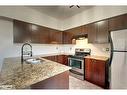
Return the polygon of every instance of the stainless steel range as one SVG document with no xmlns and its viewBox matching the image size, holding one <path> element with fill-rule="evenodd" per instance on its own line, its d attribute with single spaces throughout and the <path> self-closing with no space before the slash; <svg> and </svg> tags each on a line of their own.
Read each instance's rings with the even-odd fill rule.
<svg viewBox="0 0 127 95">
<path fill-rule="evenodd" d="M 70 67 L 72 67 L 72 69 L 70 71 L 70 75 L 71 75 L 82 80 L 84 80 L 84 75 L 85 77 L 84 73 L 85 75 L 85 60 L 84 62 L 85 56 L 90 55 L 91 51 L 92 50 L 87 48 L 81 49 L 82 48 L 78 48 L 76 49 L 75 50 L 75 55 L 70 55 L 68 59 L 69 63 L 68 61 Z"/>
</svg>

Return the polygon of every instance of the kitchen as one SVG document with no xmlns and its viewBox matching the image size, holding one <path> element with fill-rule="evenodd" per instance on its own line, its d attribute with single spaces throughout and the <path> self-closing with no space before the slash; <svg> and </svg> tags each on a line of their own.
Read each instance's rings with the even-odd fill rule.
<svg viewBox="0 0 127 95">
<path fill-rule="evenodd" d="M 1 45 L 0 50 L 1 75 L 0 78 L 1 78 L 0 82 L 2 87 L 10 86 L 14 89 L 60 89 L 92 89 L 121 89 L 119 88 L 127 89 L 126 81 L 124 86 L 112 87 L 111 82 L 111 68 L 110 64 L 112 51 L 111 52 L 112 46 L 111 39 L 109 35 L 112 31 L 123 30 L 127 28 L 127 20 L 126 22 L 127 14 L 127 6 L 81 6 L 78 9 L 76 5 L 71 8 L 68 6 L 7 6 L 0 6 L 0 40 Z M 22 54 L 30 55 L 32 53 L 31 55 L 35 61 L 30 61 L 33 63 L 27 64 L 26 63 L 29 59 L 24 62 L 24 58 L 22 64 L 20 57 L 23 56 Z M 28 42 L 32 46 L 31 53 L 29 50 L 29 45 L 23 50 L 21 49 L 24 43 Z M 41 61 L 42 64 L 34 64 L 38 61 Z M 80 68 L 82 72 L 75 73 L 75 71 L 79 71 Z M 81 83 L 85 82 L 84 83 L 83 87 L 81 87 Z M 78 70 L 73 69 L 75 65 Z M 80 59 L 81 61 L 76 61 L 76 59 Z M 81 74 L 82 78 L 78 78 Z M 80 81 L 79 84 L 75 81 Z M 61 13 L 65 12 L 64 15 Z M 73 57 L 74 59 L 69 59 Z M 81 58 L 81 54 L 83 55 Z M 76 55 L 80 55 L 80 57 Z M 63 85 L 57 85 L 62 84 Z"/>
</svg>

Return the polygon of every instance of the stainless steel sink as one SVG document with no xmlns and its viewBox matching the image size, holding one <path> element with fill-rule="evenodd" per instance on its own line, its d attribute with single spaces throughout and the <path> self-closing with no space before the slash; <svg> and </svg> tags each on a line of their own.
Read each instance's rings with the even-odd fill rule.
<svg viewBox="0 0 127 95">
<path fill-rule="evenodd" d="M 29 64 L 39 64 L 43 62 L 44 60 L 39 59 L 35 58 L 28 58 L 30 59 L 26 59 L 25 62 Z"/>
</svg>

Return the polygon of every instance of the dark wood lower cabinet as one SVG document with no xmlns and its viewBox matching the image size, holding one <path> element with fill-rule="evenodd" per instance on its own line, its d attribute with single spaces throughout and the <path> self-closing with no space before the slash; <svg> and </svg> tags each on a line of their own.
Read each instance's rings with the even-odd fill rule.
<svg viewBox="0 0 127 95">
<path fill-rule="evenodd" d="M 85 79 L 88 81 L 100 86 L 104 88 L 108 88 L 108 71 L 106 70 L 108 70 L 107 66 L 106 62 L 107 64 L 107 61 L 105 61 L 93 59 L 86 58 L 85 61 Z"/>
<path fill-rule="evenodd" d="M 68 67 L 68 56 L 66 55 L 58 55 L 58 61 L 56 62 L 63 64 L 63 65 L 67 65 Z"/>
<path fill-rule="evenodd" d="M 92 63 L 90 59 L 85 59 L 85 80 L 87 80 L 91 82 L 93 81 L 92 78 L 93 69 L 91 68 L 93 68 Z"/>
<path fill-rule="evenodd" d="M 62 73 L 47 79 L 32 85 L 31 84 L 31 89 L 69 89 L 69 71 L 64 72 Z"/>
<path fill-rule="evenodd" d="M 53 61 L 60 63 L 64 65 L 67 65 L 68 67 L 68 56 L 66 55 L 53 55 L 55 56 L 50 56 L 42 57 L 47 59 Z"/>
<path fill-rule="evenodd" d="M 105 73 L 106 73 L 105 70 L 106 72 L 105 68 L 105 64 L 107 64 L 103 61 L 99 60 L 92 60 L 93 62 L 93 71 L 94 75 L 93 73 L 93 78 L 94 80 L 92 81 L 98 85 L 103 86 L 101 87 L 105 87 L 105 76 L 106 78 Z"/>
</svg>

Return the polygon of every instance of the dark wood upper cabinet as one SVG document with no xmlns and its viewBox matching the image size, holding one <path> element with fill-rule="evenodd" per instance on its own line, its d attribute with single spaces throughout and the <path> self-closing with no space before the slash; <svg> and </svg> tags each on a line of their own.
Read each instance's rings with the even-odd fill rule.
<svg viewBox="0 0 127 95">
<path fill-rule="evenodd" d="M 39 38 L 41 30 L 41 29 L 42 28 L 36 25 L 32 24 L 31 27 L 31 35 L 32 33 L 31 37 L 32 43 L 40 43 L 40 36 Z"/>
<path fill-rule="evenodd" d="M 108 35 L 109 35 L 108 32 L 109 34 L 108 29 L 108 20 L 104 20 L 102 21 L 101 21 L 89 24 L 85 26 L 88 33 L 88 43 L 100 43 L 98 44 L 103 43 L 108 43 L 109 42 Z"/>
<path fill-rule="evenodd" d="M 57 30 L 45 27 L 41 26 L 37 26 L 37 30 L 32 31 L 32 34 L 34 34 L 33 36 L 33 40 L 32 43 L 34 40 L 38 43 L 49 44 L 62 44 L 62 40 L 63 40 L 62 36 L 62 32 Z"/>
<path fill-rule="evenodd" d="M 13 30 L 14 28 L 13 33 L 13 41 L 14 43 L 18 43 L 31 42 L 31 24 L 21 21 L 14 20 L 13 23 Z"/>
<path fill-rule="evenodd" d="M 83 26 L 78 26 L 80 27 L 77 27 L 70 29 L 64 31 L 63 34 L 63 43 L 66 44 L 76 44 L 76 43 L 75 39 L 72 39 L 76 36 L 85 34 L 84 30 L 83 32 L 84 28 Z"/>
<path fill-rule="evenodd" d="M 88 34 L 88 43 L 99 43 L 97 44 L 105 43 L 109 43 L 109 37 L 108 39 L 109 31 L 113 31 L 123 29 L 127 29 L 127 14 L 123 14 L 125 15 L 122 15 L 114 17 L 108 19 L 95 22 L 90 24 L 84 25 L 77 27 L 69 29 L 64 31 L 60 31 L 55 29 L 50 28 L 37 25 L 21 21 L 16 20 L 12 21 L 14 22 L 13 26 L 14 30 L 14 35 L 13 39 L 14 43 L 19 43 L 30 42 L 34 43 L 49 44 L 76 44 L 76 40 L 72 38 L 79 35 Z"/>
<path fill-rule="evenodd" d="M 99 43 L 97 44 L 104 43 L 108 43 L 109 41 L 108 34 L 109 36 L 108 21 L 109 20 L 105 20 L 101 21 L 85 25 L 70 29 L 67 30 L 63 32 L 63 40 L 64 44 L 75 44 L 76 42 L 73 38 L 76 36 L 81 35 L 88 34 L 88 43 Z"/>
<path fill-rule="evenodd" d="M 127 14 L 122 15 L 118 16 L 117 16 L 109 19 L 109 30 L 112 31 L 124 29 L 127 29 Z"/>
<path fill-rule="evenodd" d="M 109 33 L 108 24 L 108 20 L 104 20 L 102 21 L 96 22 L 97 28 L 97 43 L 108 43 L 109 41 Z"/>
<path fill-rule="evenodd" d="M 69 30 L 71 31 L 73 36 L 82 35 L 84 34 L 83 27 L 84 26 L 78 26 L 80 27 L 76 27 Z"/>
<path fill-rule="evenodd" d="M 53 43 L 58 44 L 62 44 L 62 40 L 63 40 L 62 36 L 62 32 L 57 30 L 46 27 L 40 26 L 38 25 L 25 22 L 16 20 L 14 20 L 14 43 L 20 43 L 29 42 L 34 43 L 49 44 L 55 44 Z"/>
<path fill-rule="evenodd" d="M 63 43 L 66 44 L 75 44 L 76 43 L 74 39 L 73 38 L 73 33 L 72 33 L 68 30 L 67 30 L 63 32 Z"/>
<path fill-rule="evenodd" d="M 31 36 L 32 40 L 32 43 L 39 43 L 46 44 L 50 42 L 49 39 L 50 29 L 42 26 L 31 24 L 31 30 L 32 38 Z"/>
<path fill-rule="evenodd" d="M 94 23 L 86 25 L 88 36 L 88 43 L 97 43 L 97 27 L 96 23 Z"/>
<path fill-rule="evenodd" d="M 41 26 L 40 29 L 41 29 L 40 34 L 40 43 L 45 44 L 49 44 L 50 42 L 50 28 L 45 27 Z"/>
<path fill-rule="evenodd" d="M 61 31 L 53 29 L 50 29 L 50 43 L 53 44 L 62 44 L 63 36 Z"/>
</svg>

